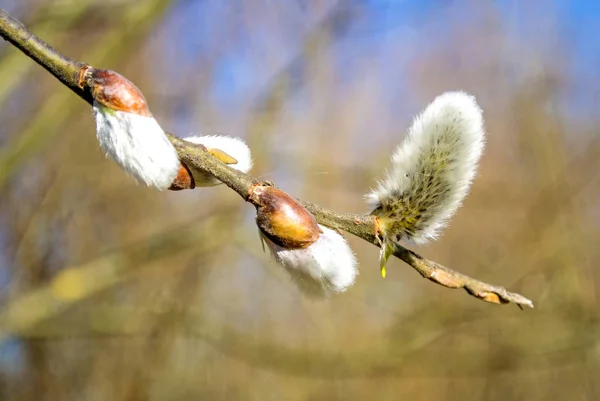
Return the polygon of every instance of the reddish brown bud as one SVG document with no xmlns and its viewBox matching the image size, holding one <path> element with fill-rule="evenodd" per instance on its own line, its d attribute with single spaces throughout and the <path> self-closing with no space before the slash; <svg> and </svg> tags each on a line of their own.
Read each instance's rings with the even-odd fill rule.
<svg viewBox="0 0 600 401">
<path fill-rule="evenodd" d="M 195 181 L 193 176 L 188 167 L 182 162 L 176 177 L 173 181 L 171 185 L 168 189 L 175 191 L 187 189 L 195 189 Z"/>
<path fill-rule="evenodd" d="M 262 233 L 271 241 L 277 245 L 289 249 L 305 248 L 317 241 L 320 234 L 320 229 L 314 216 L 295 199 L 288 194 L 272 186 L 267 186 L 260 184 L 252 187 L 249 193 L 249 199 L 257 208 L 256 222 Z"/>
<path fill-rule="evenodd" d="M 148 117 L 152 117 L 146 101 L 142 93 L 131 81 L 119 74 L 110 70 L 96 69 L 92 67 L 84 67 L 80 73 L 80 78 L 79 82 L 82 87 L 86 85 L 90 88 L 92 95 L 97 102 L 113 110 L 122 111 Z"/>
</svg>

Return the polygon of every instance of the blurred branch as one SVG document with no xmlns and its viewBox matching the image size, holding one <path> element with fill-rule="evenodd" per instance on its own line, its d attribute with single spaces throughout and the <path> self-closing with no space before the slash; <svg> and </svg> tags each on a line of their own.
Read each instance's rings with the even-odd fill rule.
<svg viewBox="0 0 600 401">
<path fill-rule="evenodd" d="M 330 347 L 318 348 L 297 348 L 273 339 L 265 339 L 251 331 L 240 329 L 232 325 L 214 323 L 200 308 L 176 301 L 165 300 L 158 309 L 143 305 L 125 305 L 95 304 L 87 306 L 85 314 L 77 315 L 77 319 L 61 318 L 39 326 L 18 331 L 21 338 L 37 339 L 49 342 L 59 342 L 76 338 L 82 339 L 147 338 L 155 335 L 156 320 L 175 317 L 178 323 L 171 331 L 178 339 L 201 340 L 228 357 L 278 374 L 323 379 L 338 379 L 420 375 L 418 367 L 427 367 L 427 372 L 446 372 L 456 376 L 480 377 L 484 375 L 489 361 L 481 357 L 480 347 L 502 347 L 503 338 L 496 336 L 489 345 L 470 343 L 468 349 L 448 347 L 442 351 L 435 346 L 441 342 L 446 344 L 452 333 L 466 328 L 474 336 L 479 336 L 476 328 L 500 327 L 519 323 L 520 319 L 514 316 L 493 317 L 479 313 L 453 314 L 451 306 L 443 306 L 441 315 L 426 314 L 431 305 L 413 311 L 399 323 L 404 328 L 389 335 L 398 342 L 375 342 L 364 349 L 341 352 Z M 550 362 L 554 367 L 568 365 L 581 358 L 579 352 L 589 351 L 597 342 L 599 326 L 596 321 L 586 321 L 574 343 L 567 344 L 560 340 L 555 342 L 540 341 L 517 350 L 522 365 L 502 364 L 495 367 L 498 371 L 512 373 L 536 369 Z M 529 322 L 546 330 L 556 328 L 556 322 L 547 314 L 540 313 Z M 559 315 L 563 322 L 577 323 L 583 318 L 561 310 Z M 450 366 L 439 363 L 441 354 L 461 362 Z M 189 358 L 200 360 L 202 350 L 189 350 Z"/>
<path fill-rule="evenodd" d="M 46 69 L 81 98 L 91 104 L 92 100 L 91 93 L 79 87 L 79 73 L 84 64 L 65 57 L 33 34 L 18 21 L 0 8 L 0 35 Z M 504 288 L 485 283 L 447 268 L 424 258 L 396 243 L 394 255 L 408 264 L 420 273 L 423 277 L 448 288 L 464 288 L 469 294 L 487 302 L 499 304 L 511 303 L 533 307 L 533 303 L 522 295 L 509 292 Z M 247 202 L 250 188 L 260 182 L 256 178 L 227 166 L 214 158 L 203 148 L 168 134 L 170 140 L 177 150 L 180 159 L 190 168 L 211 174 L 236 192 Z M 308 202 L 301 203 L 314 215 L 319 223 L 340 230 L 346 231 L 375 245 L 380 246 L 376 236 L 377 230 L 375 217 L 368 215 L 339 213 Z"/>
<path fill-rule="evenodd" d="M 68 267 L 56 274 L 48 285 L 16 297 L 8 302 L 0 312 L 0 344 L 11 334 L 22 334 L 41 326 L 46 322 L 62 314 L 74 305 L 134 277 L 137 272 L 158 260 L 168 258 L 193 247 L 196 252 L 210 253 L 217 249 L 221 249 L 226 233 L 215 228 L 223 224 L 222 219 L 218 216 L 190 219 L 193 223 L 146 239 L 138 243 L 129 244 L 81 265 Z M 209 237 L 202 234 L 208 231 L 212 233 Z"/>
<path fill-rule="evenodd" d="M 146 306 L 112 305 L 91 305 L 87 307 L 87 313 L 75 319 L 57 319 L 43 325 L 22 328 L 17 332 L 21 338 L 57 341 L 69 338 L 145 338 L 156 335 L 153 322 L 170 317 L 177 317 L 178 323 L 174 331 L 179 338 L 200 339 L 229 357 L 264 369 L 295 376 L 326 378 L 379 377 L 400 374 L 409 370 L 406 363 L 416 359 L 422 361 L 424 351 L 447 334 L 448 328 L 461 326 L 463 317 L 448 314 L 442 319 L 437 319 L 424 331 L 422 325 L 414 325 L 411 334 L 404 337 L 401 344 L 377 343 L 365 350 L 349 352 L 336 352 L 330 349 L 299 349 L 271 340 L 264 340 L 250 332 L 242 330 L 230 325 L 215 324 L 200 310 L 180 302 L 166 302 L 158 309 Z M 476 356 L 467 361 L 463 352 L 461 352 L 461 372 L 479 372 L 485 360 Z"/>
</svg>

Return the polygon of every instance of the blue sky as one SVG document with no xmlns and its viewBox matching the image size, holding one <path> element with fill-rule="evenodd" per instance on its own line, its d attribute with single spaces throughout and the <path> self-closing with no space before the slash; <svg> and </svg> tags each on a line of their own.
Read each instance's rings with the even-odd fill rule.
<svg viewBox="0 0 600 401">
<path fill-rule="evenodd" d="M 217 0 L 188 0 L 176 2 L 165 22 L 165 27 L 173 36 L 178 49 L 171 49 L 180 60 L 188 58 L 193 62 L 210 52 L 220 40 L 219 29 L 223 26 L 234 27 L 235 36 L 227 40 L 217 58 L 218 72 L 213 83 L 213 98 L 216 105 L 223 107 L 236 107 L 236 100 L 258 95 L 276 70 L 267 70 L 260 61 L 264 56 L 275 57 L 283 65 L 297 54 L 303 35 L 320 22 L 311 18 L 312 13 L 306 12 L 308 1 L 297 0 L 278 3 L 266 0 L 259 3 L 264 14 L 276 13 L 288 29 L 283 37 L 273 37 L 272 33 L 260 26 L 248 26 L 244 18 L 245 9 L 236 2 L 224 2 Z M 360 17 L 338 35 L 332 50 L 341 74 L 351 80 L 356 72 L 351 66 L 353 60 L 369 58 L 381 67 L 380 75 L 394 81 L 385 95 L 392 99 L 405 88 L 398 78 L 402 67 L 396 65 L 391 69 L 387 59 L 394 49 L 413 40 L 426 45 L 427 41 L 421 36 L 428 26 L 438 26 L 442 35 L 448 18 L 473 18 L 469 1 L 433 0 L 391 0 L 353 1 L 347 0 L 343 4 L 350 9 L 354 7 L 360 9 Z M 503 19 L 502 24 L 507 33 L 513 35 L 516 41 L 533 52 L 551 52 L 557 45 L 557 39 L 568 52 L 571 74 L 581 79 L 572 84 L 569 102 L 589 112 L 594 96 L 586 92 L 586 81 L 595 78 L 600 70 L 600 1 L 563 1 L 525 2 L 519 0 L 489 2 L 489 7 L 496 7 Z M 548 25 L 552 27 L 551 35 L 545 40 Z M 335 1 L 323 1 L 332 7 Z M 434 36 L 429 42 L 436 44 Z"/>
</svg>

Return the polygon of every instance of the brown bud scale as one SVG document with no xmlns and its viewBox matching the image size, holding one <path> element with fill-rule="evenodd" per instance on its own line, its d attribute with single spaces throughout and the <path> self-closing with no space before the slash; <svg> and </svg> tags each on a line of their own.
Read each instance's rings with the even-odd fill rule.
<svg viewBox="0 0 600 401">
<path fill-rule="evenodd" d="M 126 112 L 148 117 L 152 116 L 150 112 L 146 101 L 141 91 L 129 80 L 116 72 L 109 70 L 97 69 L 90 67 L 81 70 L 80 84 L 85 84 L 90 88 L 92 95 L 97 102 L 113 110 Z"/>
<path fill-rule="evenodd" d="M 191 172 L 187 166 L 182 162 L 177 174 L 177 175 L 171 184 L 169 190 L 177 191 L 187 189 L 195 189 L 195 181 L 193 176 Z"/>
<path fill-rule="evenodd" d="M 320 234 L 320 229 L 314 216 L 294 198 L 288 194 L 272 186 L 267 186 L 259 184 L 252 187 L 249 193 L 249 201 L 253 203 L 257 209 L 256 221 L 259 228 L 264 235 L 275 244 L 288 249 L 306 248 L 317 240 Z"/>
</svg>

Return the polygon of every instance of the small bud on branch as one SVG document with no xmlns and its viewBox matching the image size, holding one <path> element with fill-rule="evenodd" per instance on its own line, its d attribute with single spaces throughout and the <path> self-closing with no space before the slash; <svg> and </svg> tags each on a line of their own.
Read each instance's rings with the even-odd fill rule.
<svg viewBox="0 0 600 401">
<path fill-rule="evenodd" d="M 107 108 L 116 111 L 121 111 L 146 117 L 152 117 L 145 98 L 142 93 L 131 81 L 119 74 L 111 70 L 97 69 L 90 66 L 85 66 L 81 71 L 80 83 L 82 87 L 86 86 L 90 88 L 94 101 Z"/>
<path fill-rule="evenodd" d="M 260 184 L 252 187 L 248 199 L 256 206 L 257 212 L 256 222 L 263 235 L 279 246 L 290 249 L 306 248 L 318 239 L 320 230 L 317 222 L 313 215 L 292 196 L 272 186 Z"/>
<path fill-rule="evenodd" d="M 326 227 L 319 225 L 313 215 L 299 202 L 288 194 L 270 185 L 258 184 L 250 188 L 249 201 L 255 205 L 257 210 L 256 221 L 262 237 L 276 260 L 288 273 L 301 290 L 312 296 L 324 296 L 344 291 L 353 284 L 358 273 L 356 260 L 353 252 L 343 237 L 338 233 Z"/>
</svg>

